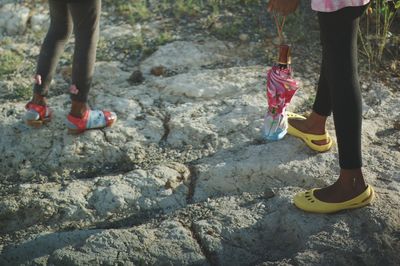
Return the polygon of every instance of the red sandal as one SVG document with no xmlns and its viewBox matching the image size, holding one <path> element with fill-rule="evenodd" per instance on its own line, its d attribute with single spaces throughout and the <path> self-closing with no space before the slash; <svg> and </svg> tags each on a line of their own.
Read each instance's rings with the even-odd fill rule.
<svg viewBox="0 0 400 266">
<path fill-rule="evenodd" d="M 40 105 L 36 104 L 31 101 L 27 103 L 25 107 L 26 111 L 24 119 L 27 125 L 37 128 L 41 127 L 42 125 L 51 121 L 52 115 L 53 112 L 49 106 L 45 105 Z"/>
<path fill-rule="evenodd" d="M 115 123 L 117 119 L 117 115 L 113 112 L 98 110 L 87 110 L 82 118 L 73 117 L 70 113 L 67 117 L 67 126 L 69 134 L 81 134 L 87 130 L 96 129 L 100 129 L 110 127 Z"/>
</svg>

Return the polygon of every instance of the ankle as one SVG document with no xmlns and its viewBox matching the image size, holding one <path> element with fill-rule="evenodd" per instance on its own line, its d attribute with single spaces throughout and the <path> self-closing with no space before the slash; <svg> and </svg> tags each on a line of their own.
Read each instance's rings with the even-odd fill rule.
<svg viewBox="0 0 400 266">
<path fill-rule="evenodd" d="M 39 94 L 35 93 L 34 92 L 32 99 L 32 103 L 43 106 L 46 106 L 47 104 L 47 99 L 43 96 Z"/>
<path fill-rule="evenodd" d="M 327 117 L 326 116 L 322 116 L 314 112 L 313 112 L 307 117 L 306 122 L 306 124 L 309 129 L 318 133 L 321 134 L 325 133 L 325 129 Z"/>
<path fill-rule="evenodd" d="M 349 189 L 353 190 L 357 190 L 357 191 L 365 189 L 366 185 L 362 172 L 361 168 L 357 168 L 359 169 L 341 169 L 340 174 L 338 181 L 343 186 Z"/>
<path fill-rule="evenodd" d="M 78 118 L 82 118 L 85 114 L 89 108 L 88 107 L 86 103 L 80 102 L 72 101 L 71 109 L 70 111 L 70 115 L 71 115 Z"/>
</svg>

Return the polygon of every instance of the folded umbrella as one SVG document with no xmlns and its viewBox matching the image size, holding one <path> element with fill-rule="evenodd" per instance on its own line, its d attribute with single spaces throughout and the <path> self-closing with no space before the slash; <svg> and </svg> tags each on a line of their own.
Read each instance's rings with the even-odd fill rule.
<svg viewBox="0 0 400 266">
<path fill-rule="evenodd" d="M 287 121 L 286 108 L 294 95 L 298 89 L 298 82 L 292 77 L 292 69 L 290 66 L 290 47 L 287 45 L 279 45 L 279 59 L 278 64 L 272 67 L 267 73 L 267 96 L 268 108 L 264 118 L 263 135 L 266 140 L 277 140 L 281 139 L 286 135 L 288 126 Z"/>
</svg>

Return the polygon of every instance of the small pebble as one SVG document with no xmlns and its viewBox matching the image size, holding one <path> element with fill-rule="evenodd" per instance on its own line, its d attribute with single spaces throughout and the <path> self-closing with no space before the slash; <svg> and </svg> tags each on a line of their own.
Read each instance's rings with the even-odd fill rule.
<svg viewBox="0 0 400 266">
<path fill-rule="evenodd" d="M 396 130 L 400 130 L 400 120 L 396 120 L 394 123 L 394 127 Z"/>
<path fill-rule="evenodd" d="M 249 40 L 249 36 L 250 35 L 246 34 L 243 33 L 239 35 L 239 37 L 240 41 L 245 42 L 247 42 Z"/>
<path fill-rule="evenodd" d="M 153 67 L 151 70 L 151 74 L 155 76 L 164 76 L 166 72 L 166 68 L 163 66 L 155 66 L 157 67 Z"/>
<path fill-rule="evenodd" d="M 264 194 L 264 198 L 267 199 L 271 198 L 275 196 L 275 193 L 272 189 L 268 188 L 266 190 L 265 188 Z"/>
<path fill-rule="evenodd" d="M 144 79 L 142 72 L 138 69 L 135 69 L 132 73 L 128 80 L 130 83 L 135 84 L 139 84 L 143 83 Z"/>
</svg>

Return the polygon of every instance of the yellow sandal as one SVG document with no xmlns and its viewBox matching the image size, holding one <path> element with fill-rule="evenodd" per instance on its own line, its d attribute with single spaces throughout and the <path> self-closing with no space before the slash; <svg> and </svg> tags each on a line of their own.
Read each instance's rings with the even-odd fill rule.
<svg viewBox="0 0 400 266">
<path fill-rule="evenodd" d="M 344 210 L 358 208 L 363 207 L 371 203 L 375 199 L 375 194 L 372 186 L 368 185 L 364 192 L 354 198 L 350 200 L 338 203 L 332 203 L 324 202 L 318 199 L 314 195 L 314 191 L 317 190 L 316 188 L 303 192 L 296 194 L 293 201 L 296 207 L 303 210 L 308 212 L 319 213 L 333 213 L 338 212 Z"/>
<path fill-rule="evenodd" d="M 329 150 L 332 146 L 332 140 L 328 132 L 325 133 L 320 135 L 305 133 L 295 128 L 288 123 L 288 134 L 293 135 L 291 136 L 297 137 L 303 140 L 306 144 L 309 147 L 313 150 L 319 152 L 325 152 Z M 288 112 L 287 113 L 288 119 L 295 119 L 304 120 L 307 119 L 303 116 L 294 113 Z M 326 140 L 329 142 L 328 143 L 321 145 L 315 144 L 314 141 L 320 141 L 322 140 Z"/>
</svg>

